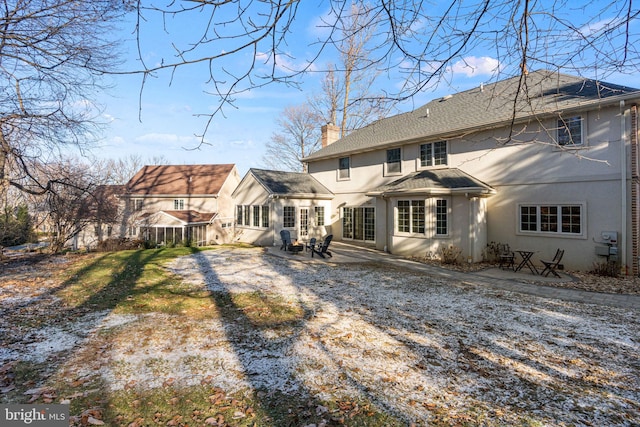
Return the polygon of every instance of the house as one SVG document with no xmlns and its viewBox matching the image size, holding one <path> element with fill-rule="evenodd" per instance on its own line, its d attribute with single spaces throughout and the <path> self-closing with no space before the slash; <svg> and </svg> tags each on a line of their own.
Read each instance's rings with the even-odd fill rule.
<svg viewBox="0 0 640 427">
<path fill-rule="evenodd" d="M 99 243 L 108 238 L 119 236 L 120 225 L 123 219 L 119 196 L 125 191 L 125 186 L 121 185 L 99 185 L 84 198 L 78 212 L 77 225 L 77 233 L 75 233 L 69 243 L 73 249 L 88 248 L 95 248 Z"/>
<path fill-rule="evenodd" d="M 445 248 L 458 247 L 465 261 L 481 261 L 488 242 L 508 243 L 513 248 L 535 251 L 534 259 L 552 257 L 557 247 L 565 250 L 563 264 L 569 269 L 590 270 L 597 261 L 617 260 L 625 273 L 638 274 L 639 215 L 638 206 L 638 108 L 640 91 L 628 87 L 547 71 L 538 71 L 436 99 L 413 111 L 377 121 L 334 142 L 326 136 L 336 130 L 330 125 L 324 126 L 326 145 L 304 159 L 310 176 L 324 185 L 332 196 L 324 215 L 336 239 L 357 242 L 396 254 L 417 255 L 437 254 Z"/>
<path fill-rule="evenodd" d="M 231 195 L 240 179 L 234 164 L 214 164 L 212 165 L 148 165 L 139 170 L 129 181 L 121 198 L 123 202 L 124 218 L 121 234 L 131 237 L 138 237 L 160 244 L 187 242 L 199 245 L 230 242 L 233 237 L 234 205 Z"/>
<path fill-rule="evenodd" d="M 319 238 L 331 232 L 330 223 L 338 219 L 329 216 L 333 194 L 312 176 L 306 173 L 300 173 L 264 170 L 251 168 L 243 177 L 232 195 L 236 205 L 235 227 L 236 231 L 236 240 L 262 246 L 280 245 L 280 230 L 290 230 L 292 239 L 305 240 L 312 237 Z"/>
</svg>

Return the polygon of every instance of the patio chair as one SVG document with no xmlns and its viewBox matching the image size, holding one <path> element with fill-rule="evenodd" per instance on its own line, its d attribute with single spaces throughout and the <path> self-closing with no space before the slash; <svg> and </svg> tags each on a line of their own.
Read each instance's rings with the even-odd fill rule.
<svg viewBox="0 0 640 427">
<path fill-rule="evenodd" d="M 332 233 L 324 238 L 323 242 L 311 248 L 311 255 L 313 258 L 314 254 L 314 253 L 319 255 L 320 257 L 325 258 L 325 254 L 330 257 L 332 257 L 332 255 L 330 251 L 328 251 L 328 247 L 333 237 Z"/>
<path fill-rule="evenodd" d="M 499 256 L 499 268 L 503 270 L 505 266 L 513 270 L 515 267 L 514 263 L 515 259 L 515 253 L 509 249 L 507 244 L 504 249 Z"/>
<path fill-rule="evenodd" d="M 306 244 L 305 248 L 305 252 L 309 250 L 313 250 L 313 248 L 315 248 L 317 240 L 315 237 L 314 238 L 310 238 L 308 243 Z"/>
<path fill-rule="evenodd" d="M 280 233 L 282 244 L 279 250 L 283 250 L 287 251 L 292 242 L 291 240 L 290 231 L 288 230 L 281 230 Z"/>
<path fill-rule="evenodd" d="M 562 277 L 555 271 L 559 266 L 565 251 L 558 248 L 552 261 L 544 260 L 540 260 L 545 267 L 543 271 L 540 274 L 546 277 L 551 273 L 558 278 Z"/>
</svg>

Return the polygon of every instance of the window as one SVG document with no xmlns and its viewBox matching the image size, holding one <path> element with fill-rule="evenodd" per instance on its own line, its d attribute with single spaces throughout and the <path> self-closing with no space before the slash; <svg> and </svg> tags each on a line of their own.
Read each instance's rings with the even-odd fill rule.
<svg viewBox="0 0 640 427">
<path fill-rule="evenodd" d="M 237 215 L 236 220 L 238 225 L 243 225 L 243 207 L 242 205 L 238 205 L 237 208 Z"/>
<path fill-rule="evenodd" d="M 582 125 L 583 121 L 581 116 L 577 116 L 566 119 L 558 119 L 558 128 L 557 143 L 561 146 L 577 146 L 583 144 L 582 131 Z"/>
<path fill-rule="evenodd" d="M 365 207 L 364 210 L 364 241 L 375 241 L 375 209 L 372 207 Z"/>
<path fill-rule="evenodd" d="M 260 221 L 261 217 L 260 216 L 260 206 L 254 206 L 252 207 L 253 211 L 253 226 L 256 227 L 260 227 Z"/>
<path fill-rule="evenodd" d="M 364 241 L 375 241 L 375 208 L 371 207 L 345 207 L 343 210 L 343 238 Z"/>
<path fill-rule="evenodd" d="M 425 200 L 399 200 L 398 202 L 397 231 L 407 233 L 414 233 L 425 234 Z"/>
<path fill-rule="evenodd" d="M 283 226 L 286 228 L 294 228 L 295 226 L 295 207 L 291 206 L 284 206 L 283 215 Z"/>
<path fill-rule="evenodd" d="M 346 180 L 350 178 L 350 158 L 348 157 L 342 157 L 344 158 L 339 158 L 338 163 L 339 161 L 338 170 L 338 179 L 341 180 Z"/>
<path fill-rule="evenodd" d="M 184 210 L 184 199 L 175 199 L 174 202 L 174 210 Z"/>
<path fill-rule="evenodd" d="M 426 167 L 442 165 L 447 165 L 447 145 L 446 141 L 442 141 L 438 142 L 428 143 L 420 145 L 420 167 Z"/>
<path fill-rule="evenodd" d="M 436 199 L 436 235 L 448 235 L 448 205 L 446 199 Z"/>
<path fill-rule="evenodd" d="M 520 219 L 521 223 L 520 227 L 521 231 L 537 231 L 537 210 L 535 206 L 521 206 Z"/>
<path fill-rule="evenodd" d="M 401 148 L 395 148 L 393 149 L 389 149 L 386 153 L 387 157 L 385 166 L 386 168 L 386 174 L 397 174 L 401 173 Z"/>
<path fill-rule="evenodd" d="M 316 226 L 324 226 L 325 224 L 325 210 L 324 206 L 316 206 L 315 208 L 315 212 Z"/>
<path fill-rule="evenodd" d="M 133 207 L 135 211 L 139 211 L 142 209 L 143 205 L 143 199 L 133 199 Z"/>
<path fill-rule="evenodd" d="M 521 205 L 519 211 L 519 231 L 524 232 L 556 233 L 575 234 L 577 235 L 582 234 L 582 210 L 582 205 Z"/>
<path fill-rule="evenodd" d="M 243 211 L 244 217 L 243 219 L 244 225 L 249 226 L 250 224 L 250 207 L 249 205 L 245 205 L 243 207 Z"/>
<path fill-rule="evenodd" d="M 268 228 L 269 226 L 269 207 L 268 205 L 264 205 L 263 207 L 262 205 L 262 227 L 264 228 Z"/>
</svg>

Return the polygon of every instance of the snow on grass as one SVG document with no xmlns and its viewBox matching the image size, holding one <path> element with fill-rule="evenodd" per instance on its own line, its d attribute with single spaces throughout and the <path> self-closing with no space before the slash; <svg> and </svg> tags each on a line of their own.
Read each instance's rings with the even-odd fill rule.
<svg viewBox="0 0 640 427">
<path fill-rule="evenodd" d="M 110 390 L 208 383 L 229 392 L 257 389 L 316 396 L 321 399 L 368 399 L 382 410 L 412 420 L 427 421 L 440 414 L 491 420 L 507 425 L 529 423 L 544 425 L 631 425 L 640 423 L 640 320 L 637 312 L 540 298 L 498 290 L 491 290 L 387 266 L 309 262 L 272 256 L 259 249 L 222 248 L 175 259 L 168 268 L 191 286 L 211 291 L 212 307 L 221 314 L 205 320 L 157 313 L 120 315 L 101 313 L 72 321 L 70 325 L 86 325 L 79 339 L 89 336 L 79 349 L 71 336 L 77 327 L 46 327 L 42 333 L 57 339 L 59 347 L 44 339 L 22 351 L 21 358 L 58 352 L 76 345 L 76 349 L 62 370 L 70 379 L 98 375 Z M 254 326 L 246 312 L 234 305 L 232 296 L 245 293 L 274 296 L 305 313 L 296 322 Z"/>
</svg>

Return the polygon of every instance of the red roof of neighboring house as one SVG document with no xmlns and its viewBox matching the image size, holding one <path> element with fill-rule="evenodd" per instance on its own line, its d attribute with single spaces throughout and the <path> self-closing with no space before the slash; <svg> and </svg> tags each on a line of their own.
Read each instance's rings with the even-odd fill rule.
<svg viewBox="0 0 640 427">
<path fill-rule="evenodd" d="M 229 175 L 234 168 L 234 164 L 217 164 L 213 165 L 149 165 L 145 166 L 133 176 L 126 186 L 128 195 L 217 195 Z"/>
</svg>

